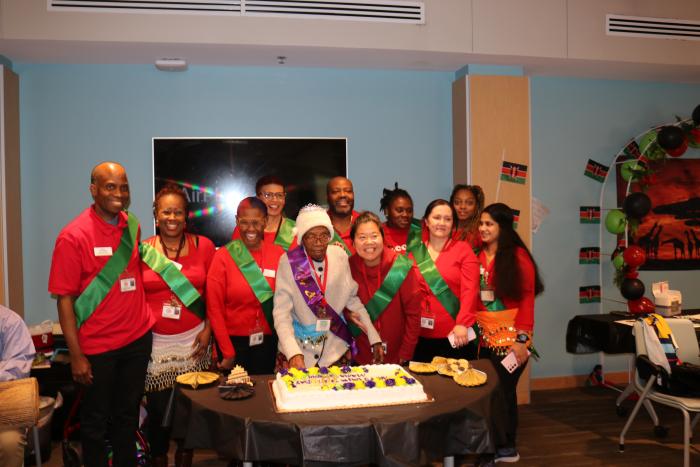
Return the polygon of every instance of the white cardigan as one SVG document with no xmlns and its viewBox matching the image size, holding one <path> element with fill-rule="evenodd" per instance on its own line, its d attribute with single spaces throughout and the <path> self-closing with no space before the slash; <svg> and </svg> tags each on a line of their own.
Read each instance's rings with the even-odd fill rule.
<svg viewBox="0 0 700 467">
<path fill-rule="evenodd" d="M 346 342 L 328 330 L 325 344 L 304 344 L 294 336 L 293 319 L 303 325 L 315 325 L 317 318 L 306 303 L 294 279 L 287 254 L 284 254 L 280 259 L 277 272 L 273 315 L 275 329 L 279 339 L 279 349 L 288 359 L 299 354 L 303 354 L 306 366 L 311 368 L 315 365 L 328 366 L 339 360 L 348 349 Z M 370 344 L 381 342 L 381 338 L 372 323 L 368 313 L 357 295 L 358 286 L 352 277 L 347 255 L 341 247 L 329 244 L 326 255 L 328 259 L 325 300 L 344 319 L 342 315 L 344 307 L 360 314 L 362 324 L 366 327 Z"/>
</svg>

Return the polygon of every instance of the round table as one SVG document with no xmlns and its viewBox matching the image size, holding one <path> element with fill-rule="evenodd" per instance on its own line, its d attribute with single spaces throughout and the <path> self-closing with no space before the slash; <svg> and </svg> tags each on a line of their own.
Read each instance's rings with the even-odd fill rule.
<svg viewBox="0 0 700 467">
<path fill-rule="evenodd" d="M 485 385 L 473 388 L 460 387 L 450 378 L 437 375 L 417 375 L 433 402 L 392 406 L 300 413 L 275 413 L 268 383 L 272 375 L 252 377 L 256 384 L 254 397 L 236 401 L 220 400 L 216 386 L 195 390 L 179 387 L 176 391 L 172 438 L 184 440 L 185 448 L 214 449 L 221 457 L 249 462 L 260 461 L 309 465 L 322 463 L 351 464 L 375 464 L 385 466 L 420 465 L 458 454 L 493 452 L 495 444 L 504 440 L 505 400 L 498 384 L 498 375 L 489 360 L 473 361 L 475 367 L 487 373 L 489 379 Z"/>
</svg>

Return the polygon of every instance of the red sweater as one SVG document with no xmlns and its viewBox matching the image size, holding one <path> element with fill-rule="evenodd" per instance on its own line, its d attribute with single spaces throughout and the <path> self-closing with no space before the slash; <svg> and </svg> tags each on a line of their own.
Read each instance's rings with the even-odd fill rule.
<svg viewBox="0 0 700 467">
<path fill-rule="evenodd" d="M 515 321 L 515 326 L 517 330 L 532 331 L 534 327 L 535 277 L 535 270 L 534 265 L 526 251 L 522 248 L 518 247 L 516 250 L 516 256 L 517 266 L 520 270 L 522 285 L 522 297 L 519 301 L 505 297 L 499 297 L 507 309 L 517 308 L 518 310 Z M 488 265 L 485 253 L 481 251 L 478 257 L 480 264 L 488 274 L 488 282 L 489 286 L 494 287 L 496 278 L 494 272 L 494 260 Z M 479 298 L 478 305 L 478 310 L 487 310 Z"/>
<path fill-rule="evenodd" d="M 473 325 L 476 319 L 476 313 L 479 290 L 479 273 L 478 260 L 467 242 L 450 240 L 439 255 L 435 264 L 443 279 L 451 290 L 460 301 L 460 308 L 455 321 L 433 293 L 421 275 L 421 281 L 428 292 L 426 317 L 432 315 L 435 320 L 433 329 L 421 328 L 421 337 L 432 338 L 445 338 L 452 330 L 457 323 L 469 327 Z"/>
<path fill-rule="evenodd" d="M 473 250 L 480 250 L 483 243 L 480 235 L 477 229 L 467 234 L 465 241 L 471 245 Z M 456 229 L 452 235 L 453 240 L 458 240 L 461 238 L 462 232 L 461 230 Z"/>
<path fill-rule="evenodd" d="M 177 334 L 190 330 L 201 323 L 201 319 L 182 304 L 163 279 L 145 263 L 141 261 L 141 267 L 148 308 L 155 321 L 153 331 L 159 334 L 164 334 L 168 335 Z M 198 235 L 198 246 L 195 245 L 195 235 L 188 235 L 187 239 L 189 252 L 186 256 L 181 256 L 177 262 L 182 265 L 181 271 L 197 290 L 204 300 L 206 276 L 216 250 L 212 241 L 205 237 Z M 170 319 L 162 317 L 163 304 L 172 299 L 176 300 L 182 308 L 180 319 Z M 158 241 L 156 235 L 144 241 L 154 247 Z"/>
<path fill-rule="evenodd" d="M 272 335 L 271 324 L 267 322 L 260 303 L 243 275 L 225 247 L 221 247 L 215 254 L 207 276 L 206 296 L 207 300 L 207 311 L 214 335 L 225 358 L 230 358 L 236 355 L 228 336 L 248 336 L 256 329 L 256 321 L 262 328 L 265 335 Z M 275 278 L 279 259 L 285 251 L 278 245 L 267 246 L 264 242 L 262 248 L 256 251 L 250 251 L 252 256 L 265 275 L 267 281 L 274 292 L 275 286 Z"/>
<path fill-rule="evenodd" d="M 382 224 L 384 232 L 384 242 L 385 246 L 401 254 L 406 254 L 406 245 L 410 228 L 402 229 L 391 228 L 386 222 Z M 429 236 L 427 228 L 423 224 L 422 231 L 422 236 L 423 242 L 427 240 Z"/>
<path fill-rule="evenodd" d="M 377 320 L 372 322 L 383 340 L 387 345 L 386 363 L 397 363 L 401 360 L 411 360 L 420 332 L 420 315 L 425 306 L 425 292 L 421 287 L 421 280 L 417 268 L 413 266 L 396 294 Z M 363 304 L 367 303 L 378 289 L 394 262 L 398 254 L 388 248 L 383 251 L 380 265 L 373 267 L 364 266 L 364 261 L 356 254 L 349 259 L 353 279 L 358 283 L 358 295 Z M 364 333 L 357 337 L 358 353 L 355 359 L 361 364 L 369 364 L 372 360 L 372 353 L 367 337 Z"/>
</svg>

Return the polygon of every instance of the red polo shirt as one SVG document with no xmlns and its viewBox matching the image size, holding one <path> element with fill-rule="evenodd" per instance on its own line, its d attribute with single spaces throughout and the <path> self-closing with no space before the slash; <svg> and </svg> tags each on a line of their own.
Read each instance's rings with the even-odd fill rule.
<svg viewBox="0 0 700 467">
<path fill-rule="evenodd" d="M 49 292 L 53 295 L 78 297 L 98 274 L 119 246 L 122 233 L 127 227 L 127 213 L 121 212 L 116 226 L 106 222 L 97 215 L 93 207 L 85 210 L 62 230 L 57 237 L 53 254 L 48 287 Z M 89 318 L 78 329 L 79 344 L 83 353 L 93 355 L 120 348 L 143 336 L 154 324 L 146 306 L 138 250 L 135 245 L 127 266 L 120 278 L 134 278 L 136 286 L 134 291 L 122 292 L 118 278 L 106 296 Z"/>
</svg>

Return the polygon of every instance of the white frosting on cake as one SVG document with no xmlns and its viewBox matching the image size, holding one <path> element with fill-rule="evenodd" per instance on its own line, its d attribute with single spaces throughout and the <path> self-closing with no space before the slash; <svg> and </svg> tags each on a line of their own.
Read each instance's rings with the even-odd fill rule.
<svg viewBox="0 0 700 467">
<path fill-rule="evenodd" d="M 428 398 L 420 382 L 398 365 L 392 364 L 352 367 L 311 368 L 303 371 L 291 369 L 287 374 L 278 373 L 272 387 L 278 409 L 284 411 L 309 411 L 371 406 L 391 405 L 426 401 Z"/>
</svg>

